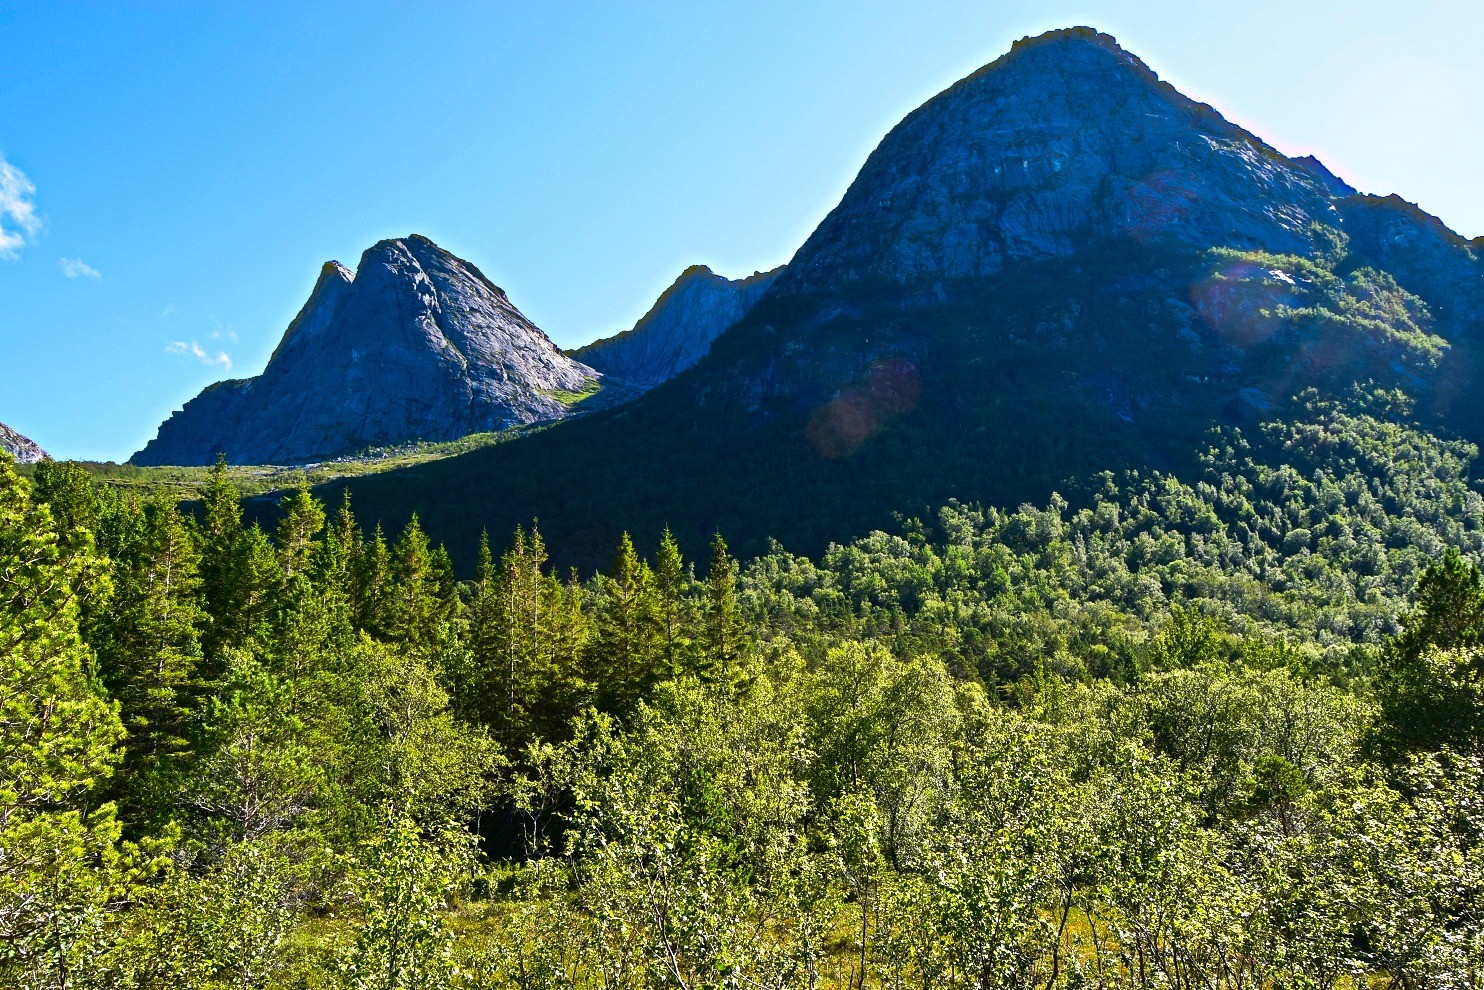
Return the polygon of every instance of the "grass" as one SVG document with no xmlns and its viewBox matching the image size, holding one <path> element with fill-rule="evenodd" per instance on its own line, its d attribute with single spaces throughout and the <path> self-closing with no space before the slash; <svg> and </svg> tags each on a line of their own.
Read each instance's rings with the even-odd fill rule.
<svg viewBox="0 0 1484 990">
<path fill-rule="evenodd" d="M 452 441 L 418 442 L 369 448 L 354 454 L 310 463 L 287 465 L 228 465 L 228 475 L 243 497 L 256 497 L 274 492 L 308 488 L 341 479 L 377 474 L 453 457 L 484 448 L 495 446 L 545 429 L 560 420 L 515 426 L 500 431 L 476 433 Z M 147 493 L 172 493 L 183 499 L 194 498 L 214 469 L 208 466 L 139 466 L 112 462 L 74 461 L 98 482 Z M 591 380 L 577 390 L 550 390 L 542 393 L 570 408 L 599 394 L 604 388 L 599 380 Z M 29 465 L 19 467 L 23 474 L 33 470 Z M 621 401 L 623 397 L 620 390 L 614 394 Z"/>
<path fill-rule="evenodd" d="M 544 428 L 551 424 L 543 423 L 512 427 L 502 431 L 472 434 L 456 440 L 435 442 L 416 442 L 393 446 L 369 448 L 354 455 L 298 465 L 228 465 L 228 476 L 244 497 L 260 496 L 272 492 L 311 487 L 339 479 L 382 473 L 442 459 L 501 444 Z M 101 483 L 151 494 L 163 492 L 176 494 L 183 499 L 192 498 L 208 480 L 213 468 L 205 466 L 140 466 L 110 462 L 79 461 L 75 463 Z M 21 473 L 28 473 L 34 468 L 25 466 Z"/>
<path fill-rule="evenodd" d="M 542 394 L 555 400 L 569 408 L 598 394 L 602 389 L 602 385 L 598 379 L 589 379 L 578 390 L 542 390 Z"/>
</svg>

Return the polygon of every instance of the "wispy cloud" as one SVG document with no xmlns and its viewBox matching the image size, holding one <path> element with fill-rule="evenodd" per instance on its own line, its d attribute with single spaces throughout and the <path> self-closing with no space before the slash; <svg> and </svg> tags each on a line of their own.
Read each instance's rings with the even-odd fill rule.
<svg viewBox="0 0 1484 990">
<path fill-rule="evenodd" d="M 64 257 L 59 259 L 60 266 L 65 276 L 70 279 L 76 279 L 82 277 L 97 279 L 101 278 L 100 272 L 79 258 L 68 258 Z"/>
<path fill-rule="evenodd" d="M 192 357 L 207 365 L 222 367 L 226 371 L 232 370 L 233 362 L 229 355 L 223 351 L 218 351 L 214 354 L 202 347 L 197 340 L 193 339 L 189 341 L 170 341 L 165 348 L 166 353 Z"/>
<path fill-rule="evenodd" d="M 19 250 L 40 227 L 40 220 L 36 213 L 33 198 L 36 186 L 20 171 L 0 156 L 0 257 L 15 258 Z"/>
<path fill-rule="evenodd" d="M 161 312 L 160 311 L 159 317 L 163 319 L 172 316 L 177 312 L 175 304 L 167 304 Z"/>
<path fill-rule="evenodd" d="M 214 341 L 220 341 L 224 340 L 233 343 L 238 342 L 238 335 L 233 328 L 229 325 L 222 323 L 214 317 L 210 317 L 214 327 L 210 334 L 210 339 Z"/>
</svg>

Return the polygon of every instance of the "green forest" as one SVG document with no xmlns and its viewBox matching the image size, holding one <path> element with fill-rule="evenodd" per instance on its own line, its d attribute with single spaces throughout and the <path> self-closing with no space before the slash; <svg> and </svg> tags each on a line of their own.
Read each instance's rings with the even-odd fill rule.
<svg viewBox="0 0 1484 990">
<path fill-rule="evenodd" d="M 602 988 L 1181 988 L 1484 988 L 1484 574 L 1484 500 L 1472 480 L 1476 448 L 1415 428 L 1405 396 L 1382 392 L 1349 403 L 1303 396 L 1300 413 L 1256 429 L 1214 428 L 1189 473 L 1102 473 L 1076 497 L 1005 509 L 956 502 L 809 557 L 780 546 L 739 561 L 718 532 L 708 546 L 683 547 L 667 532 L 625 535 L 600 574 L 559 571 L 535 521 L 471 548 L 435 546 L 415 519 L 395 534 L 357 520 L 355 503 L 292 494 L 271 523 L 250 523 L 225 465 L 208 475 L 194 503 L 47 461 L 23 477 L 0 456 L 0 986 L 32 988 Z"/>
</svg>

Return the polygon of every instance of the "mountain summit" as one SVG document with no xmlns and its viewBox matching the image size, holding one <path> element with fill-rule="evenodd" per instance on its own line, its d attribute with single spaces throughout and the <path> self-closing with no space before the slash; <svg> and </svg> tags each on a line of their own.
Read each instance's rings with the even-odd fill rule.
<svg viewBox="0 0 1484 990">
<path fill-rule="evenodd" d="M 161 426 L 157 438 L 132 458 L 135 464 L 204 464 L 223 453 L 234 463 L 290 463 L 349 454 L 368 446 L 443 439 L 565 416 L 564 394 L 589 388 L 599 375 L 564 354 L 475 267 L 418 235 L 378 242 L 365 252 L 354 274 L 337 262 L 326 263 L 307 302 L 292 322 L 260 377 L 212 384 Z"/>
<path fill-rule="evenodd" d="M 714 339 L 742 318 L 773 284 L 781 269 L 733 280 L 718 275 L 702 264 L 686 269 L 631 330 L 590 343 L 574 351 L 572 355 L 600 372 L 644 389 L 656 386 L 693 366 L 708 352 Z"/>
<path fill-rule="evenodd" d="M 791 260 L 782 284 L 791 288 L 822 288 L 872 276 L 900 282 L 923 277 L 985 277 L 1018 262 L 1070 256 L 1095 244 L 1130 240 L 1306 253 L 1313 245 L 1313 225 L 1337 223 L 1328 184 L 1339 182 L 1319 165 L 1291 161 L 1208 106 L 1184 97 L 1108 35 L 1079 26 L 1021 40 L 1008 53 L 936 96 L 898 124 L 872 153 L 845 196 Z"/>
</svg>

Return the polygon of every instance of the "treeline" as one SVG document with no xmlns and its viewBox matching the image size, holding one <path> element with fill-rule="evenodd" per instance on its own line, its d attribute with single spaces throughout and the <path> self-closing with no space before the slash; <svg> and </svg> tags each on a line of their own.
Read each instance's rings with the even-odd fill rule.
<svg viewBox="0 0 1484 990">
<path fill-rule="evenodd" d="M 193 516 L 168 500 L 95 484 L 77 467 L 44 463 L 28 481 L 0 467 L 0 984 L 33 987 L 1257 987 L 1480 987 L 1484 973 L 1484 579 L 1472 563 L 1484 526 L 1467 470 L 1472 451 L 1379 419 L 1317 404 L 1309 421 L 1285 428 L 1286 465 L 1254 462 L 1234 431 L 1217 437 L 1199 481 L 1107 477 L 1088 504 L 1002 511 L 960 505 L 806 560 L 779 549 L 740 568 L 719 536 L 697 565 L 664 533 L 646 556 L 625 536 L 605 574 L 555 574 L 536 526 L 517 532 L 463 581 L 414 521 L 393 539 L 303 492 L 287 500 L 273 533 L 245 524 L 226 471 L 213 475 Z"/>
</svg>

